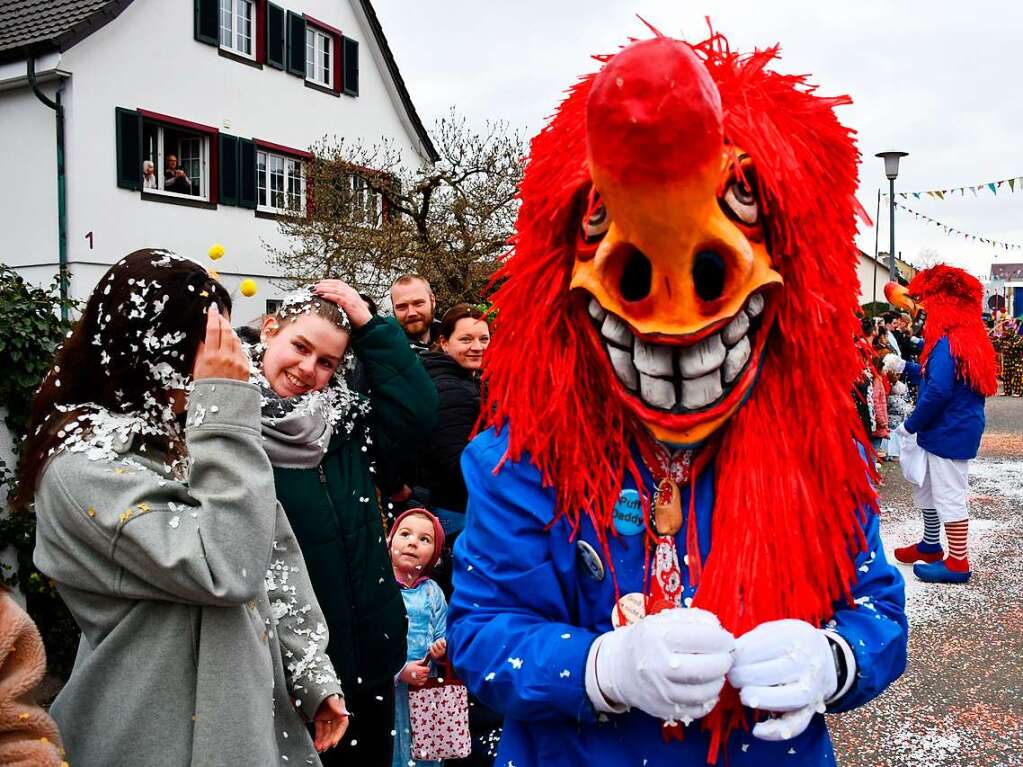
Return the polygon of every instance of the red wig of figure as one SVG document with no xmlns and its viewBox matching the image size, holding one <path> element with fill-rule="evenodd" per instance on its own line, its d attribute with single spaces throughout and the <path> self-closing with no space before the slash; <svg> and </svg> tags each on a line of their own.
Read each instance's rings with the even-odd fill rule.
<svg viewBox="0 0 1023 767">
<path fill-rule="evenodd" d="M 737 636 L 766 621 L 796 617 L 820 626 L 834 613 L 834 602 L 848 598 L 855 575 L 854 557 L 863 547 L 862 514 L 877 503 L 858 444 L 866 440 L 851 395 L 862 366 L 853 342 L 858 326 L 855 234 L 857 153 L 850 130 L 840 125 L 833 110 L 851 99 L 820 97 L 803 76 L 784 76 L 766 69 L 779 53 L 776 47 L 744 55 L 732 51 L 719 34 L 691 47 L 707 71 L 720 99 L 724 140 L 748 153 L 756 165 L 756 185 L 766 218 L 772 265 L 785 281 L 773 299 L 778 308 L 757 381 L 748 399 L 718 432 L 711 553 L 704 565 L 694 605 L 711 611 Z M 493 281 L 501 328 L 488 351 L 484 408 L 493 427 L 510 429 L 507 460 L 530 459 L 557 495 L 557 512 L 576 527 L 585 514 L 604 538 L 615 535 L 612 514 L 625 472 L 636 473 L 630 447 L 649 433 L 615 393 L 613 374 L 592 329 L 583 299 L 570 291 L 581 195 L 591 182 L 587 161 L 587 104 L 595 74 L 576 82 L 547 126 L 534 139 L 520 194 L 522 203 L 512 250 Z M 713 735 L 710 762 L 730 733 L 745 717 L 733 690 L 702 723 Z M 650 164 L 650 147 L 620 142 L 614 150 L 639 165 Z"/>
<path fill-rule="evenodd" d="M 993 396 L 997 390 L 995 353 L 982 319 L 983 289 L 980 281 L 960 268 L 940 264 L 917 273 L 906 291 L 921 303 L 926 313 L 923 349 L 920 362 L 925 366 L 927 358 L 935 343 L 943 336 L 947 336 L 957 372 L 974 391 L 984 396 Z"/>
</svg>

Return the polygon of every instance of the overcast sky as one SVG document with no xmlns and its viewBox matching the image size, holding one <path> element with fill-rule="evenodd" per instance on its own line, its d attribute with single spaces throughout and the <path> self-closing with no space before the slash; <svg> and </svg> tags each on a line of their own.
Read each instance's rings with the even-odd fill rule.
<svg viewBox="0 0 1023 767">
<path fill-rule="evenodd" d="M 475 123 L 499 118 L 534 135 L 558 104 L 566 87 L 579 75 L 597 67 L 590 54 L 612 52 L 629 37 L 648 36 L 637 14 L 667 34 L 695 41 L 705 37 L 707 15 L 736 51 L 781 42 L 782 56 L 777 71 L 811 73 L 824 94 L 850 94 L 855 104 L 840 109 L 839 119 L 858 131 L 862 155 L 860 199 L 873 218 L 879 184 L 888 187 L 876 152 L 891 149 L 907 151 L 896 184 L 902 192 L 961 186 L 1023 175 L 1023 3 L 1013 0 L 757 0 L 633 0 L 514 0 L 507 2 L 471 0 L 374 0 L 375 7 L 418 110 L 428 125 L 453 106 Z M 1004 186 L 995 197 L 989 192 L 944 201 L 925 199 L 903 201 L 918 211 L 957 228 L 987 238 L 1023 244 L 1023 190 L 1012 194 Z M 936 250 L 943 259 L 984 275 L 992 262 L 1023 262 L 1023 251 L 1000 251 L 952 237 L 896 211 L 896 249 L 911 261 L 924 249 Z M 874 247 L 874 227 L 863 227 L 857 244 L 870 253 Z M 882 209 L 881 250 L 888 250 L 887 209 Z"/>
</svg>

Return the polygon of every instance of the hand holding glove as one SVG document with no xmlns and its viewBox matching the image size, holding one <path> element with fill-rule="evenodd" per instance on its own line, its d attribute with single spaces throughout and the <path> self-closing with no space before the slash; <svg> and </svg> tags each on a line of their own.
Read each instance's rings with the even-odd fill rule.
<svg viewBox="0 0 1023 767">
<path fill-rule="evenodd" d="M 645 618 L 636 623 L 601 635 L 592 645 L 587 662 L 587 693 L 598 710 L 619 712 L 634 707 L 665 721 L 688 723 L 709 713 L 716 704 L 728 670 L 732 664 L 733 636 L 722 628 L 716 616 L 706 610 L 675 608 Z"/>
<path fill-rule="evenodd" d="M 806 729 L 815 713 L 824 713 L 826 703 L 837 697 L 839 683 L 835 660 L 828 634 L 804 621 L 787 619 L 764 623 L 737 639 L 734 664 L 728 674 L 729 683 L 739 691 L 742 703 L 746 706 L 780 714 L 776 717 L 757 723 L 753 729 L 753 736 L 769 741 L 787 740 L 798 736 Z M 851 651 L 845 646 L 842 653 L 846 663 L 854 663 Z M 854 670 L 848 667 L 846 677 L 850 682 Z"/>
</svg>

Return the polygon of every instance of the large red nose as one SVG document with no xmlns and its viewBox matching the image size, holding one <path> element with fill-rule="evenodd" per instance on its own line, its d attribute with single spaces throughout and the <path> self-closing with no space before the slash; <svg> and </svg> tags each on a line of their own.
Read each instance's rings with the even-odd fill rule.
<svg viewBox="0 0 1023 767">
<path fill-rule="evenodd" d="M 613 57 L 594 79 L 587 107 L 588 150 L 591 162 L 626 183 L 663 181 L 678 177 L 690 169 L 720 155 L 722 143 L 722 111 L 719 93 L 706 68 L 686 43 L 665 36 L 631 44 Z"/>
</svg>

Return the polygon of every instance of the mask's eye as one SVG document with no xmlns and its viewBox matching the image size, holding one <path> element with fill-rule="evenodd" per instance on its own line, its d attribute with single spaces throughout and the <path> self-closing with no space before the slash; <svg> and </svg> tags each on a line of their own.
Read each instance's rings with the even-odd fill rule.
<svg viewBox="0 0 1023 767">
<path fill-rule="evenodd" d="M 722 206 L 725 212 L 741 223 L 751 227 L 759 224 L 759 212 L 757 200 L 754 192 L 755 180 L 751 170 L 746 169 L 744 173 L 745 178 L 735 178 L 731 180 L 725 190 L 722 200 Z"/>
<path fill-rule="evenodd" d="M 581 223 L 581 238 L 583 243 L 587 245 L 593 245 L 599 242 L 609 229 L 610 219 L 607 209 L 596 189 L 591 188 L 587 208 Z"/>
</svg>

